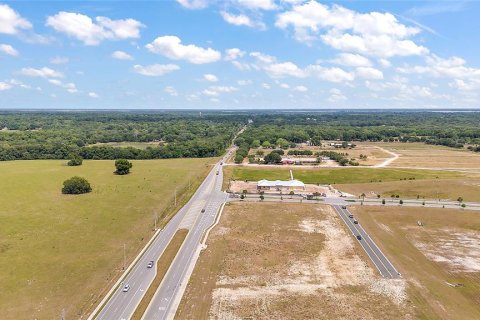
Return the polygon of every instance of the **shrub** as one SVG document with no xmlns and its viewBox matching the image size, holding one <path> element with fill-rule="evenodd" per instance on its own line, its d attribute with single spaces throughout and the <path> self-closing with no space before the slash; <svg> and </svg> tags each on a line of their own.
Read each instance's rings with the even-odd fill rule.
<svg viewBox="0 0 480 320">
<path fill-rule="evenodd" d="M 84 160 L 80 157 L 77 156 L 72 158 L 67 162 L 68 167 L 69 166 L 78 166 L 82 165 L 83 161 Z"/>
<path fill-rule="evenodd" d="M 81 177 L 76 176 L 71 178 L 64 181 L 62 191 L 63 194 L 81 194 L 88 193 L 92 191 L 90 184 L 86 179 Z"/>
<path fill-rule="evenodd" d="M 119 175 L 125 175 L 129 173 L 130 172 L 130 168 L 132 168 L 132 163 L 125 159 L 120 159 L 115 161 L 115 165 L 116 169 L 115 173 Z"/>
</svg>

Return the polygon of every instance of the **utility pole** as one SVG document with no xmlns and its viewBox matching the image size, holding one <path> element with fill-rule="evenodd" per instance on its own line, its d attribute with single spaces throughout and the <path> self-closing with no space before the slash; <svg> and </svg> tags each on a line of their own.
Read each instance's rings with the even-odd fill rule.
<svg viewBox="0 0 480 320">
<path fill-rule="evenodd" d="M 174 195 L 174 205 L 176 208 L 177 202 L 177 189 L 175 186 Z"/>
<path fill-rule="evenodd" d="M 124 251 L 123 249 L 124 253 L 124 261 L 123 270 L 125 270 L 126 266 L 126 245 L 125 243 L 123 247 Z"/>
</svg>

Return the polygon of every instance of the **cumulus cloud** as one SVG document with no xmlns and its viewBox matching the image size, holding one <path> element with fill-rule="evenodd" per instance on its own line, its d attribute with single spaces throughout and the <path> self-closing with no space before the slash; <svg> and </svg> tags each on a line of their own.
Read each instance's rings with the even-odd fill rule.
<svg viewBox="0 0 480 320">
<path fill-rule="evenodd" d="M 0 44 L 0 52 L 2 52 L 8 55 L 13 56 L 18 56 L 19 54 L 19 52 L 14 48 L 10 45 L 6 44 Z"/>
<path fill-rule="evenodd" d="M 353 67 L 370 67 L 373 65 L 372 64 L 369 59 L 363 56 L 358 54 L 346 53 L 342 53 L 337 55 L 337 57 L 331 62 L 341 65 Z"/>
<path fill-rule="evenodd" d="M 171 96 L 178 96 L 178 93 L 176 89 L 172 86 L 169 86 L 165 87 L 164 91 Z"/>
<path fill-rule="evenodd" d="M 406 66 L 397 68 L 398 72 L 406 74 L 423 74 L 437 77 L 458 78 L 462 79 L 467 78 L 476 78 L 480 79 L 480 69 L 478 68 L 467 67 L 464 59 L 455 56 L 445 59 L 434 55 L 432 55 L 425 58 L 426 65 Z"/>
<path fill-rule="evenodd" d="M 238 48 L 233 48 L 225 50 L 225 60 L 229 61 L 234 60 L 235 60 L 244 56 L 245 55 L 245 51 L 243 51 Z"/>
<path fill-rule="evenodd" d="M 243 86 L 249 85 L 253 83 L 252 82 L 251 80 L 238 80 L 237 83 L 238 85 Z"/>
<path fill-rule="evenodd" d="M 112 56 L 112 58 L 120 60 L 133 60 L 133 57 L 129 54 L 123 51 L 114 51 L 111 56 Z"/>
<path fill-rule="evenodd" d="M 216 82 L 218 81 L 218 77 L 212 74 L 204 74 L 204 76 L 203 76 L 206 81 L 212 82 Z"/>
<path fill-rule="evenodd" d="M 347 98 L 342 92 L 342 91 L 336 88 L 332 88 L 330 91 L 330 95 L 328 99 L 327 100 L 333 103 L 335 103 L 341 101 L 347 100 Z"/>
<path fill-rule="evenodd" d="M 33 77 L 52 78 L 62 78 L 63 74 L 60 72 L 50 68 L 46 67 L 44 67 L 39 69 L 28 67 L 30 68 L 22 68 L 20 72 L 20 74 L 27 76 Z"/>
<path fill-rule="evenodd" d="M 19 15 L 19 14 L 6 4 L 0 4 L 0 33 L 8 34 L 13 35 L 17 34 L 21 30 L 31 29 L 32 25 L 29 21 Z"/>
<path fill-rule="evenodd" d="M 244 14 L 239 14 L 237 15 L 229 13 L 225 11 L 221 11 L 221 15 L 226 22 L 237 26 L 245 26 L 253 28 L 265 29 L 266 27 L 264 23 L 259 21 L 254 21 L 248 16 Z"/>
<path fill-rule="evenodd" d="M 270 0 L 238 0 L 236 1 L 238 5 L 252 10 L 259 10 L 257 9 L 264 10 L 274 10 L 278 8 L 274 1 Z"/>
<path fill-rule="evenodd" d="M 307 92 L 308 90 L 308 88 L 304 86 L 300 85 L 301 86 L 297 86 L 293 88 L 294 91 L 301 92 Z"/>
<path fill-rule="evenodd" d="M 198 64 L 212 63 L 221 59 L 221 53 L 213 49 L 209 48 L 205 49 L 192 44 L 184 45 L 181 43 L 181 39 L 175 36 L 164 36 L 156 38 L 152 43 L 147 44 L 145 48 L 154 53 L 160 54 L 172 60 L 185 60 L 191 63 Z"/>
<path fill-rule="evenodd" d="M 67 92 L 71 93 L 75 93 L 79 91 L 78 90 L 75 84 L 70 82 L 71 83 L 64 83 L 61 81 L 57 79 L 48 79 L 48 82 L 52 84 L 63 88 L 67 90 Z"/>
<path fill-rule="evenodd" d="M 99 95 L 95 92 L 89 92 L 88 95 L 89 97 L 94 98 L 99 98 Z"/>
<path fill-rule="evenodd" d="M 147 76 L 162 76 L 173 71 L 179 70 L 181 68 L 180 67 L 174 64 L 155 64 L 151 65 L 144 66 L 140 65 L 134 65 L 133 70 L 135 72 L 142 75 Z"/>
<path fill-rule="evenodd" d="M 176 0 L 181 6 L 185 8 L 194 10 L 195 9 L 203 9 L 207 7 L 208 5 L 208 1 L 206 0 Z"/>
<path fill-rule="evenodd" d="M 97 45 L 105 40 L 122 40 L 140 37 L 140 28 L 145 27 L 142 23 L 134 19 L 114 20 L 107 17 L 99 16 L 95 18 L 95 22 L 91 17 L 78 13 L 61 11 L 55 15 L 47 17 L 46 25 L 51 27 L 57 31 L 68 35 L 82 42 L 86 45 Z"/>
<path fill-rule="evenodd" d="M 380 80 L 383 79 L 383 75 L 382 71 L 379 70 L 371 67 L 360 67 L 356 68 L 355 73 L 359 78 L 376 80 Z"/>
<path fill-rule="evenodd" d="M 202 91 L 202 94 L 206 96 L 213 97 L 217 97 L 221 94 L 224 93 L 230 93 L 238 90 L 238 88 L 231 86 L 210 86 L 209 88 Z"/>
<path fill-rule="evenodd" d="M 355 76 L 352 72 L 348 72 L 340 68 L 334 67 L 329 68 L 318 65 L 312 65 L 307 67 L 308 71 L 311 75 L 330 82 L 340 83 L 343 82 L 349 82 L 354 80 Z"/>
<path fill-rule="evenodd" d="M 366 13 L 360 13 L 338 5 L 328 6 L 312 0 L 311 1 L 293 6 L 291 10 L 279 14 L 276 19 L 275 26 L 282 29 L 294 28 L 295 38 L 299 41 L 309 44 L 319 38 L 326 44 L 338 50 L 353 52 L 382 57 L 420 55 L 428 53 L 428 49 L 417 44 L 408 38 L 418 34 L 421 30 L 416 27 L 409 27 L 399 22 L 393 14 L 387 13 L 374 12 Z"/>
</svg>

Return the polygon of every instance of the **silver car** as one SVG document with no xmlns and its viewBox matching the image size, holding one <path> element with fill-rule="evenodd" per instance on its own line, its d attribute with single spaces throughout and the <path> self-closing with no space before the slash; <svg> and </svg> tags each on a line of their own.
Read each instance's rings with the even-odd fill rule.
<svg viewBox="0 0 480 320">
<path fill-rule="evenodd" d="M 130 285 L 128 284 L 126 284 L 123 288 L 122 292 L 123 291 L 124 292 L 128 292 L 130 288 Z"/>
</svg>

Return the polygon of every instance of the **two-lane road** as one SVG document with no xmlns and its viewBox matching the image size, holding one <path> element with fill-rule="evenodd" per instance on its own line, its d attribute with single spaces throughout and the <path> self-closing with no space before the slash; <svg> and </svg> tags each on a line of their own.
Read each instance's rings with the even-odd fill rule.
<svg viewBox="0 0 480 320">
<path fill-rule="evenodd" d="M 378 247 L 375 243 L 368 235 L 358 222 L 358 224 L 354 223 L 354 218 L 350 218 L 351 213 L 345 207 L 345 209 L 340 205 L 333 205 L 333 207 L 337 212 L 365 251 L 382 276 L 386 278 L 399 278 L 400 274 L 393 265 Z M 360 240 L 356 237 L 360 236 L 362 238 Z"/>
</svg>

